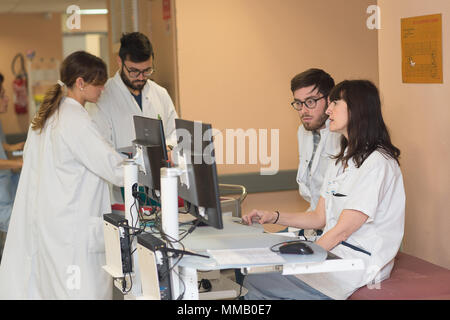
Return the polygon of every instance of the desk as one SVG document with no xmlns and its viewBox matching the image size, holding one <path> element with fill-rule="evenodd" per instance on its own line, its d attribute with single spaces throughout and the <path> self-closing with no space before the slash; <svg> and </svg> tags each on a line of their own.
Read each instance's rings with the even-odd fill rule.
<svg viewBox="0 0 450 320">
<path fill-rule="evenodd" d="M 184 293 L 184 299 L 191 300 L 200 299 L 197 287 L 197 270 L 204 270 L 241 269 L 244 274 L 274 272 L 279 272 L 284 275 L 359 270 L 364 268 L 363 260 L 357 259 L 335 259 L 327 260 L 327 251 L 314 243 L 309 244 L 315 253 L 308 255 L 277 254 L 284 259 L 284 263 L 218 263 L 206 250 L 224 250 L 269 248 L 276 244 L 295 239 L 278 234 L 265 233 L 261 225 L 246 226 L 234 222 L 236 218 L 223 216 L 224 229 L 220 230 L 209 227 L 199 227 L 182 241 L 186 249 L 192 251 L 210 256 L 210 258 L 205 258 L 193 256 L 184 256 L 178 264 L 180 278 L 184 288 L 180 284 L 179 291 Z M 145 275 L 146 271 L 142 261 L 139 261 L 143 282 L 148 280 Z M 144 298 L 148 297 L 144 291 Z"/>
<path fill-rule="evenodd" d="M 233 217 L 223 217 L 224 229 L 220 230 L 209 227 L 197 227 L 195 231 L 184 239 L 183 243 L 187 249 L 201 254 L 210 255 L 206 249 L 211 250 L 228 250 L 241 249 L 264 248 L 269 248 L 276 244 L 296 239 L 298 238 L 287 237 L 280 234 L 265 233 L 262 225 L 255 224 L 251 226 L 242 225 L 233 221 L 240 220 Z M 194 268 L 201 270 L 211 270 L 237 268 L 250 268 L 268 265 L 263 263 L 239 264 L 220 264 L 213 258 L 208 259 L 194 256 L 185 256 L 179 263 L 179 267 Z M 297 255 L 277 254 L 285 260 L 287 264 L 296 263 L 316 263 L 323 262 L 327 256 L 327 252 L 319 246 L 314 243 L 309 243 L 314 252 L 312 255 Z"/>
</svg>

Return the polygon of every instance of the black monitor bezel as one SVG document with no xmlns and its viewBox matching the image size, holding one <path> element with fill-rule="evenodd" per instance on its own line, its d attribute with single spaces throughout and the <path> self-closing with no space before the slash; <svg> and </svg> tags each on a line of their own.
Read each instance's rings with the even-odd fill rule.
<svg viewBox="0 0 450 320">
<path fill-rule="evenodd" d="M 139 170 L 138 175 L 138 183 L 148 188 L 147 196 L 160 203 L 160 196 L 157 195 L 155 191 L 161 192 L 160 176 L 161 178 L 160 169 L 163 167 L 168 166 L 168 154 L 165 139 L 164 128 L 162 120 L 142 116 L 134 115 L 133 119 L 136 136 L 136 139 L 132 141 L 134 146 L 138 145 L 142 147 L 144 164 L 145 170 L 148 172 L 145 174 Z M 161 157 L 160 164 L 150 160 L 153 158 L 160 158 Z M 160 151 L 155 157 L 155 150 Z M 146 130 L 150 130 L 150 134 L 147 134 Z"/>
<path fill-rule="evenodd" d="M 178 180 L 178 195 L 188 204 L 184 206 L 189 209 L 189 213 L 196 217 L 200 222 L 218 229 L 223 229 L 223 223 L 222 214 L 219 191 L 219 185 L 217 173 L 217 168 L 215 160 L 210 164 L 205 163 L 202 157 L 202 163 L 194 163 L 194 158 L 199 153 L 194 151 L 194 141 L 195 125 L 201 125 L 202 141 L 202 156 L 205 149 L 205 142 L 209 144 L 214 143 L 211 135 L 210 141 L 204 141 L 203 137 L 205 130 L 212 130 L 211 124 L 181 119 L 175 119 L 175 123 L 177 131 L 177 142 L 180 143 L 180 137 L 178 129 L 186 129 L 191 135 L 191 144 L 190 163 L 186 164 L 186 169 L 190 182 L 192 191 L 188 191 L 185 185 L 181 183 L 181 179 Z M 207 218 L 200 216 L 199 207 L 204 207 Z M 213 147 L 211 155 L 214 159 L 215 151 Z M 208 174 L 210 179 L 205 180 Z M 176 149 L 180 150 L 178 144 Z M 201 183 L 206 181 L 206 185 Z"/>
</svg>

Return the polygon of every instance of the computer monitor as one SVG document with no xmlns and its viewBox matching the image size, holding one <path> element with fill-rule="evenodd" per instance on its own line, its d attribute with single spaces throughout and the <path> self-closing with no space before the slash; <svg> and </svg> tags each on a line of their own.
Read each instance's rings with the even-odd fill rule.
<svg viewBox="0 0 450 320">
<path fill-rule="evenodd" d="M 175 119 L 178 144 L 175 148 L 176 154 L 174 157 L 177 163 L 185 172 L 180 176 L 178 184 L 178 194 L 185 202 L 185 207 L 189 208 L 189 212 L 193 215 L 201 222 L 218 229 L 223 229 L 223 224 L 219 193 L 217 172 L 212 134 L 212 128 L 210 124 L 179 119 Z"/>
<path fill-rule="evenodd" d="M 160 168 L 168 166 L 168 157 L 165 140 L 163 125 L 162 121 L 158 119 L 154 119 L 140 116 L 133 116 L 136 135 L 136 139 L 133 141 L 133 145 L 141 149 L 143 153 L 144 168 L 145 172 L 138 171 L 138 183 L 148 188 L 148 196 L 154 200 L 160 203 L 160 192 L 161 188 L 160 181 Z"/>
</svg>

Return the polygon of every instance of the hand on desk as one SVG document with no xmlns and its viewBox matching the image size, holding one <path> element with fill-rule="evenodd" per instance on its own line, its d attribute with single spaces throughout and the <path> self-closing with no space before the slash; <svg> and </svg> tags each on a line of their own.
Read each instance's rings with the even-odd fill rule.
<svg viewBox="0 0 450 320">
<path fill-rule="evenodd" d="M 272 223 L 276 220 L 277 216 L 276 212 L 267 211 L 263 211 L 254 209 L 249 214 L 242 216 L 242 220 L 244 224 L 250 225 L 254 222 L 256 222 L 260 224 Z"/>
</svg>

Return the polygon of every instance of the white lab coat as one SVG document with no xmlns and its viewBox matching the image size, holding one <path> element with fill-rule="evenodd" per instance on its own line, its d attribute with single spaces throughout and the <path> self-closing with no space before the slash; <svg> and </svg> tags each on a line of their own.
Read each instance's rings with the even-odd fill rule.
<svg viewBox="0 0 450 320">
<path fill-rule="evenodd" d="M 327 120 L 325 128 L 320 130 L 321 138 L 312 161 L 310 176 L 308 176 L 308 165 L 311 160 L 314 146 L 313 139 L 313 133 L 307 130 L 301 125 L 299 126 L 297 134 L 298 138 L 299 158 L 299 165 L 296 179 L 299 186 L 299 193 L 306 201 L 310 203 L 310 208 L 307 210 L 314 210 L 320 197 L 320 192 L 328 165 L 333 161 L 330 157 L 338 154 L 340 150 L 340 144 L 341 134 L 332 132 L 329 129 L 329 120 Z M 310 178 L 310 183 L 309 188 L 307 182 Z"/>
<path fill-rule="evenodd" d="M 123 185 L 122 157 L 103 139 L 83 106 L 73 99 L 65 97 L 62 101 L 58 111 L 48 119 L 41 133 L 30 128 L 24 151 L 24 163 L 12 214 L 3 257 L 0 267 L 0 299 L 112 299 L 112 278 L 101 268 L 105 263 L 105 253 L 103 233 L 103 214 L 111 212 L 109 193 L 106 180 L 118 185 Z"/>
<path fill-rule="evenodd" d="M 175 119 L 178 117 L 171 99 L 167 92 L 167 90 L 150 80 L 148 80 L 142 91 L 142 112 L 134 98 L 122 80 L 118 71 L 114 77 L 109 79 L 105 85 L 105 89 L 97 104 L 98 105 L 88 104 L 87 109 L 102 134 L 116 149 L 132 146 L 132 141 L 136 139 L 133 117 L 135 115 L 143 116 L 156 119 L 161 118 L 163 124 L 166 141 L 166 145 L 175 145 L 177 141 L 175 129 Z M 124 203 L 120 188 L 114 186 L 110 186 L 112 203 Z"/>
<path fill-rule="evenodd" d="M 335 299 L 346 299 L 357 289 L 372 282 L 379 282 L 389 277 L 395 257 L 400 247 L 404 231 L 405 205 L 405 195 L 402 174 L 398 165 L 393 159 L 389 159 L 378 151 L 374 151 L 364 162 L 360 168 L 356 168 L 352 160 L 349 161 L 347 169 L 341 174 L 342 167 L 340 162 L 339 165 L 331 164 L 327 172 L 321 192 L 321 196 L 325 198 L 326 222 L 325 233 L 336 225 L 342 210 L 349 209 L 360 211 L 370 218 L 355 232 L 348 238 L 346 242 L 370 252 L 371 256 L 340 244 L 330 251 L 343 259 L 363 259 L 365 266 L 365 270 L 303 275 L 297 275 L 297 277 L 319 291 Z M 345 196 L 334 196 L 337 192 Z"/>
<path fill-rule="evenodd" d="M 105 89 L 96 106 L 89 105 L 88 110 L 91 116 L 98 126 L 103 136 L 117 149 L 131 146 L 135 136 L 133 116 L 137 115 L 157 119 L 159 115 L 163 123 L 167 144 L 176 145 L 175 121 L 177 115 L 172 101 L 166 90 L 151 80 L 148 80 L 142 91 L 142 112 L 132 95 L 123 82 L 118 71 L 114 77 L 109 79 L 105 85 Z"/>
</svg>

